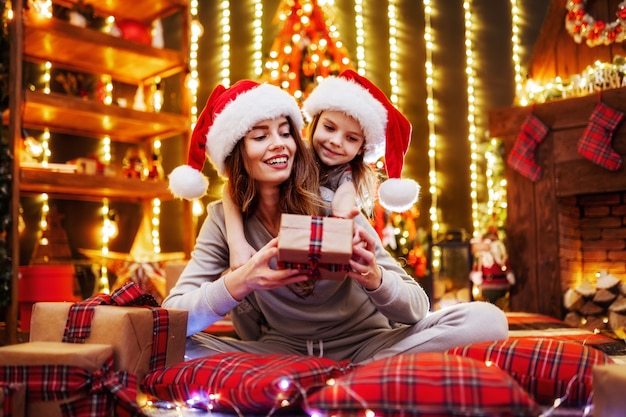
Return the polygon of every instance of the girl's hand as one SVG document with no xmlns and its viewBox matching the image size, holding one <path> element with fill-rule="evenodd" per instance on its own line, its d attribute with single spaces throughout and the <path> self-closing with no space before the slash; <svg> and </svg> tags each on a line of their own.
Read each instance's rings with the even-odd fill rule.
<svg viewBox="0 0 626 417">
<path fill-rule="evenodd" d="M 278 255 L 278 250 L 277 246 L 278 238 L 275 238 L 270 241 L 250 258 L 247 262 L 237 269 L 228 273 L 225 277 L 225 284 L 232 297 L 238 300 L 241 300 L 252 291 L 259 290 L 269 290 L 298 282 L 307 280 L 308 276 L 295 269 L 287 269 L 277 270 L 270 267 L 270 261 Z"/>
<path fill-rule="evenodd" d="M 351 269 L 347 275 L 358 282 L 368 290 L 375 290 L 382 284 L 382 272 L 376 262 L 375 243 L 375 239 L 366 231 L 362 227 L 355 223 L 355 228 L 353 240 L 353 253 L 350 262 Z"/>
</svg>

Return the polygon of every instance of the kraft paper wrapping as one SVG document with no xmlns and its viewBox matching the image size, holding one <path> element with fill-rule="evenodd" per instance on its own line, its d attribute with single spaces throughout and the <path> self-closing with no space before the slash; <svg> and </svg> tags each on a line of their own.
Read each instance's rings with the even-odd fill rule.
<svg viewBox="0 0 626 417">
<path fill-rule="evenodd" d="M 4 385 L 0 382 L 0 417 L 7 417 L 4 412 L 5 406 L 5 402 L 9 402 L 9 406 L 8 413 L 13 417 L 25 417 L 25 404 L 26 388 L 24 384 L 16 384 Z"/>
<path fill-rule="evenodd" d="M 323 221 L 322 242 L 319 263 L 323 264 L 318 268 L 322 279 L 344 279 L 346 271 L 331 271 L 323 265 L 340 265 L 347 266 L 352 255 L 353 220 L 340 218 L 324 217 Z M 278 242 L 278 261 L 282 264 L 309 264 L 309 250 L 311 235 L 311 225 L 312 217 L 303 215 L 282 214 Z"/>
<path fill-rule="evenodd" d="M 626 393 L 626 364 L 617 364 L 598 365 L 594 367 L 592 372 L 593 378 L 592 387 L 593 385 L 593 392 L 594 416 L 607 417 L 622 417 L 626 411 L 626 396 L 623 394 Z"/>
<path fill-rule="evenodd" d="M 85 343 L 108 344 L 113 347 L 115 366 L 115 370 L 122 370 L 136 375 L 139 382 L 150 370 L 150 363 L 153 338 L 153 315 L 149 308 L 140 307 L 104 306 L 96 306 L 92 323 L 90 336 Z M 62 342 L 69 309 L 72 303 L 52 302 L 43 302 L 34 304 L 31 326 L 30 342 L 41 341 Z M 167 367 L 183 361 L 186 342 L 187 312 L 183 310 L 169 309 L 169 325 L 166 362 Z"/>
<path fill-rule="evenodd" d="M 82 368 L 89 372 L 94 372 L 100 369 L 113 353 L 113 349 L 110 345 L 102 344 L 73 344 L 57 342 L 30 342 L 0 347 L 0 366 L 11 365 L 30 365 L 34 366 L 47 365 L 68 365 Z M 29 417 L 41 416 L 52 417 L 63 417 L 60 405 L 65 401 L 57 401 L 37 402 L 29 401 L 25 408 L 26 414 L 22 407 L 22 414 L 15 414 L 15 401 L 13 415 L 16 417 L 25 415 Z M 66 401 L 72 401 L 80 396 L 74 396 Z M 0 406 L 0 416 L 2 411 Z"/>
</svg>

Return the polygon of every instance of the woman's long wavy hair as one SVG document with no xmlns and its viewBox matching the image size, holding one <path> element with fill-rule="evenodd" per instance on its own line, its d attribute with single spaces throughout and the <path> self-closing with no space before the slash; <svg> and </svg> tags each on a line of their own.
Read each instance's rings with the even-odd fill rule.
<svg viewBox="0 0 626 417">
<path fill-rule="evenodd" d="M 359 153 L 349 162 L 352 172 L 353 183 L 355 187 L 359 201 L 359 207 L 366 215 L 370 216 L 373 214 L 374 200 L 376 197 L 376 189 L 378 181 L 378 177 L 376 173 L 363 159 L 363 153 Z M 336 167 L 334 166 L 328 166 L 322 162 L 317 153 L 313 152 L 315 161 L 319 167 L 320 179 L 320 184 L 323 186 L 327 184 L 330 175 Z M 311 149 L 313 149 L 312 142 L 313 135 L 318 125 L 322 111 L 313 117 L 307 128 L 307 134 Z"/>
<path fill-rule="evenodd" d="M 327 207 L 320 194 L 319 170 L 312 154 L 298 131 L 294 127 L 291 119 L 287 117 L 292 135 L 296 144 L 292 173 L 288 179 L 280 185 L 279 213 L 284 213 L 322 216 L 326 214 Z M 240 207 L 244 217 L 254 214 L 259 202 L 259 198 L 256 181 L 251 178 L 246 168 L 247 158 L 243 140 L 239 140 L 231 153 L 225 160 L 226 171 L 229 175 L 229 191 L 234 202 Z M 289 289 L 298 296 L 303 298 L 312 294 L 316 280 L 310 279 L 306 281 L 290 285 Z"/>
</svg>

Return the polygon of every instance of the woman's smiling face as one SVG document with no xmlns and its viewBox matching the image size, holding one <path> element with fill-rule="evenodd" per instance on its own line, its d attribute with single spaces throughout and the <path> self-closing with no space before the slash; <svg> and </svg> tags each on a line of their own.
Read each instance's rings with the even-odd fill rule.
<svg viewBox="0 0 626 417">
<path fill-rule="evenodd" d="M 291 131 L 291 126 L 285 116 L 276 118 L 258 121 L 244 137 L 244 147 L 247 158 L 246 167 L 251 178 L 261 183 L 281 184 L 290 177 L 293 165 L 293 159 L 296 152 L 296 143 Z"/>
</svg>

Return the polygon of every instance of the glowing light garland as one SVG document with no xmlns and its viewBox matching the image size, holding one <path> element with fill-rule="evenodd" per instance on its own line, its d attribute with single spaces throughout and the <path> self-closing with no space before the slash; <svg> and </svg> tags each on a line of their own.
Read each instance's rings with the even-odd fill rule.
<svg viewBox="0 0 626 417">
<path fill-rule="evenodd" d="M 220 72 L 221 84 L 226 87 L 230 87 L 230 33 L 231 29 L 230 22 L 230 2 L 227 0 L 220 1 L 219 12 L 221 16 L 219 25 L 221 41 L 221 53 Z"/>
<path fill-rule="evenodd" d="M 354 8 L 355 14 L 356 43 L 356 60 L 357 72 L 361 75 L 365 75 L 367 66 L 365 59 L 365 50 L 364 43 L 365 35 L 363 23 L 363 0 L 355 0 Z"/>
<path fill-rule="evenodd" d="M 424 0 L 423 2 L 425 23 L 424 36 L 426 56 L 425 63 L 426 85 L 427 94 L 426 101 L 427 114 L 429 138 L 428 145 L 429 171 L 429 192 L 431 196 L 431 204 L 429 212 L 429 216 L 431 223 L 431 234 L 434 240 L 437 236 L 440 226 L 438 218 L 438 211 L 437 200 L 439 192 L 436 167 L 437 143 L 438 139 L 436 134 L 435 123 L 435 103 L 433 91 L 434 77 L 434 69 L 432 57 L 434 46 L 434 38 L 430 20 L 432 12 L 431 0 Z"/>
<path fill-rule="evenodd" d="M 108 245 L 111 238 L 111 232 L 110 234 L 111 227 L 109 213 L 109 202 L 108 198 L 104 198 L 101 210 L 102 218 L 101 249 L 101 253 L 103 257 L 106 257 L 109 253 Z M 100 293 L 109 294 L 110 293 L 108 269 L 103 261 L 100 267 L 100 277 L 97 292 Z"/>
<path fill-rule="evenodd" d="M 511 30 L 512 34 L 511 38 L 512 46 L 512 58 L 514 70 L 515 91 L 517 96 L 520 94 L 523 88 L 524 78 L 522 72 L 520 54 L 521 50 L 520 37 L 520 11 L 518 5 L 518 0 L 511 0 L 511 17 L 512 25 Z"/>
<path fill-rule="evenodd" d="M 464 16 L 465 38 L 466 68 L 467 86 L 468 113 L 467 115 L 468 127 L 468 140 L 470 147 L 470 192 L 472 216 L 473 234 L 476 236 L 479 231 L 479 222 L 477 192 L 477 162 L 478 158 L 477 151 L 477 143 L 476 136 L 477 132 L 476 119 L 476 101 L 475 94 L 476 75 L 474 57 L 473 44 L 472 15 L 469 1 L 463 1 Z"/>
<path fill-rule="evenodd" d="M 528 80 L 517 99 L 521 103 L 529 104 L 546 102 L 551 100 L 584 96 L 596 93 L 603 90 L 623 87 L 626 86 L 626 59 L 621 56 L 615 56 L 613 63 L 604 63 L 597 61 L 592 65 L 585 68 L 582 73 L 573 75 L 567 79 L 563 79 L 559 77 L 543 83 L 538 81 Z"/>
<path fill-rule="evenodd" d="M 263 14 L 263 5 L 261 0 L 253 0 L 254 9 L 253 31 L 254 35 L 253 46 L 253 66 L 255 77 L 261 77 L 263 70 L 262 50 L 263 34 L 262 22 Z"/>
<path fill-rule="evenodd" d="M 152 217 L 151 221 L 152 229 L 152 238 L 153 250 L 155 254 L 161 253 L 160 240 L 160 235 L 159 228 L 160 224 L 161 202 L 159 198 L 154 198 L 152 201 Z"/>
<path fill-rule="evenodd" d="M 190 32 L 189 68 L 190 70 L 187 86 L 189 90 L 190 102 L 190 109 L 191 127 L 193 128 L 197 119 L 198 110 L 197 103 L 197 95 L 199 87 L 198 58 L 199 42 L 199 38 L 203 35 L 204 29 L 198 19 L 198 0 L 191 0 L 190 5 L 191 25 Z"/>
<path fill-rule="evenodd" d="M 389 0 L 388 7 L 389 35 L 390 61 L 390 66 L 389 79 L 391 86 L 391 91 L 390 100 L 397 108 L 399 99 L 398 72 L 397 74 L 398 66 L 398 54 L 397 33 L 398 29 L 397 14 L 397 8 L 395 0 Z"/>
<path fill-rule="evenodd" d="M 50 209 L 49 202 L 49 198 L 47 193 L 43 193 L 39 196 L 42 202 L 42 207 L 40 220 L 39 225 L 39 243 L 42 247 L 48 245 L 48 240 L 45 236 L 45 232 L 48 228 L 48 216 Z"/>
</svg>

